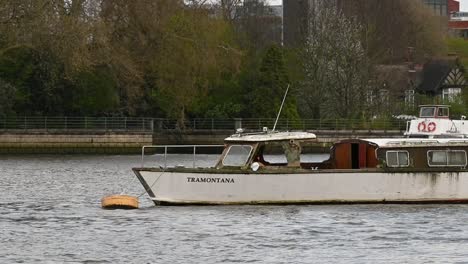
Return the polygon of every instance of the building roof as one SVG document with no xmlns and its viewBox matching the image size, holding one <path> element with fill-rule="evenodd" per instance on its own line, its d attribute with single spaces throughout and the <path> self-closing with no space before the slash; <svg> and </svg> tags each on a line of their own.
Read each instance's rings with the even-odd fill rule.
<svg viewBox="0 0 468 264">
<path fill-rule="evenodd" d="M 432 93 L 438 93 L 444 81 L 447 77 L 451 70 L 457 67 L 457 57 L 446 57 L 444 58 L 439 58 L 433 59 L 428 62 L 424 64 L 423 73 L 423 77 L 422 82 L 419 88 L 422 91 Z"/>
<path fill-rule="evenodd" d="M 400 92 L 406 90 L 409 86 L 412 80 L 414 83 L 413 76 L 410 74 L 408 65 L 379 65 L 375 66 L 376 82 L 380 85 L 384 83 L 386 84 L 386 88 L 394 92 Z"/>
</svg>

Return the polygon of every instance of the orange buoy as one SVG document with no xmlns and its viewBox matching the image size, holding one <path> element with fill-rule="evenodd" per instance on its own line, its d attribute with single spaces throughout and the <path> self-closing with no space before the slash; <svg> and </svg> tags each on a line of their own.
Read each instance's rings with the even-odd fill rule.
<svg viewBox="0 0 468 264">
<path fill-rule="evenodd" d="M 102 198 L 101 203 L 102 208 L 107 209 L 138 209 L 139 204 L 138 199 L 139 198 L 131 196 L 125 195 L 113 195 Z"/>
</svg>

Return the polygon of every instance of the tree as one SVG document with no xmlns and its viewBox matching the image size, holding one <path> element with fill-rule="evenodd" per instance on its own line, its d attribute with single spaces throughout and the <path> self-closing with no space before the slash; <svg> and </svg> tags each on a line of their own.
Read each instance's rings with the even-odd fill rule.
<svg viewBox="0 0 468 264">
<path fill-rule="evenodd" d="M 266 52 L 261 63 L 260 69 L 257 74 L 258 79 L 250 89 L 248 96 L 249 106 L 248 108 L 251 112 L 252 117 L 259 118 L 275 118 L 281 105 L 284 94 L 289 84 L 289 78 L 287 75 L 283 56 L 283 52 L 279 46 L 271 46 Z M 282 117 L 295 120 L 299 119 L 293 86 L 291 88 L 282 112 Z"/>
<path fill-rule="evenodd" d="M 64 87 L 66 80 L 62 78 L 63 69 L 60 64 L 57 64 L 54 58 L 46 56 L 37 50 L 27 46 L 11 47 L 0 52 L 0 77 L 16 87 L 16 96 L 11 98 L 15 103 L 14 110 L 18 113 L 32 115 L 38 114 L 42 115 L 63 113 L 63 108 L 67 102 L 63 100 Z"/>
<path fill-rule="evenodd" d="M 118 113 L 119 97 L 118 91 L 115 89 L 116 85 L 116 79 L 108 67 L 98 67 L 90 71 L 80 73 L 77 77 L 73 91 L 73 102 L 70 103 L 73 105 L 73 113 L 86 116 L 99 115 L 111 115 L 114 113 Z"/>
<path fill-rule="evenodd" d="M 447 22 L 446 18 L 434 15 L 430 10 L 423 5 L 422 1 L 406 0 L 381 0 L 377 1 L 359 0 L 338 0 L 340 10 L 350 18 L 358 20 L 362 27 L 362 41 L 369 58 L 372 62 L 383 64 L 391 64 L 400 63 L 406 60 L 407 50 L 408 47 L 414 47 L 416 53 L 415 59 L 420 59 L 429 56 L 444 54 L 446 50 L 445 37 L 447 30 Z"/>
<path fill-rule="evenodd" d="M 12 98 L 15 98 L 16 94 L 16 88 L 12 85 L 0 78 L 0 117 L 5 117 L 14 114 L 14 106 L 15 100 Z"/>
<path fill-rule="evenodd" d="M 307 114 L 316 118 L 351 118 L 361 116 L 369 74 L 369 65 L 364 48 L 361 41 L 361 28 L 357 21 L 347 18 L 333 6 L 319 6 L 313 8 L 309 17 L 309 32 L 303 58 L 305 76 L 301 91 L 302 104 L 308 108 Z"/>
<path fill-rule="evenodd" d="M 156 82 L 156 88 L 153 94 L 161 105 L 169 113 L 178 119 L 179 126 L 183 128 L 187 113 L 193 110 L 197 102 L 206 95 L 213 86 L 209 85 L 219 79 L 223 74 L 237 71 L 239 58 L 243 55 L 233 45 L 229 26 L 222 20 L 209 17 L 201 10 L 188 10 L 180 11 L 172 16 L 166 28 L 157 54 L 152 63 L 152 69 Z"/>
</svg>

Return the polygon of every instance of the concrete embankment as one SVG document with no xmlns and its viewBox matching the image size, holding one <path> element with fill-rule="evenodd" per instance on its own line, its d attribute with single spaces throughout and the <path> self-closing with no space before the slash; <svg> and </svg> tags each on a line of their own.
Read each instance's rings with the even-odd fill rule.
<svg viewBox="0 0 468 264">
<path fill-rule="evenodd" d="M 0 154 L 107 154 L 137 154 L 141 153 L 141 147 L 145 145 L 221 145 L 226 137 L 234 132 L 230 130 L 223 131 L 217 130 L 193 131 L 176 132 L 174 131 L 156 132 L 148 132 L 88 131 L 10 131 L 6 131 L 0 132 Z M 317 143 L 315 147 L 318 149 L 328 149 L 332 143 L 342 139 L 353 138 L 369 138 L 400 137 L 403 135 L 402 131 L 370 131 L 372 130 L 348 131 L 343 130 L 337 131 L 333 130 L 329 131 L 322 130 L 318 131 L 310 131 L 317 135 Z"/>
<path fill-rule="evenodd" d="M 145 145 L 152 145 L 152 133 L 128 133 L 106 132 L 53 132 L 9 131 L 0 133 L 0 154 L 85 154 L 89 153 L 96 154 L 102 154 L 106 153 L 111 154 L 132 154 L 141 153 L 141 147 Z"/>
</svg>

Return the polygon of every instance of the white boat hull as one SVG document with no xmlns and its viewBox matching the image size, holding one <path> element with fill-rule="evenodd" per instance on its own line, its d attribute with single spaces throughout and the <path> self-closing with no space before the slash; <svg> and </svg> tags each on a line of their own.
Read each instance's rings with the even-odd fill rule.
<svg viewBox="0 0 468 264">
<path fill-rule="evenodd" d="M 157 204 L 265 204 L 332 203 L 416 203 L 439 202 L 468 202 L 468 172 L 388 172 L 368 171 L 356 172 L 346 171 L 316 172 L 297 174 L 227 174 L 184 172 L 166 172 L 138 169 L 133 169 L 153 201 Z"/>
</svg>

